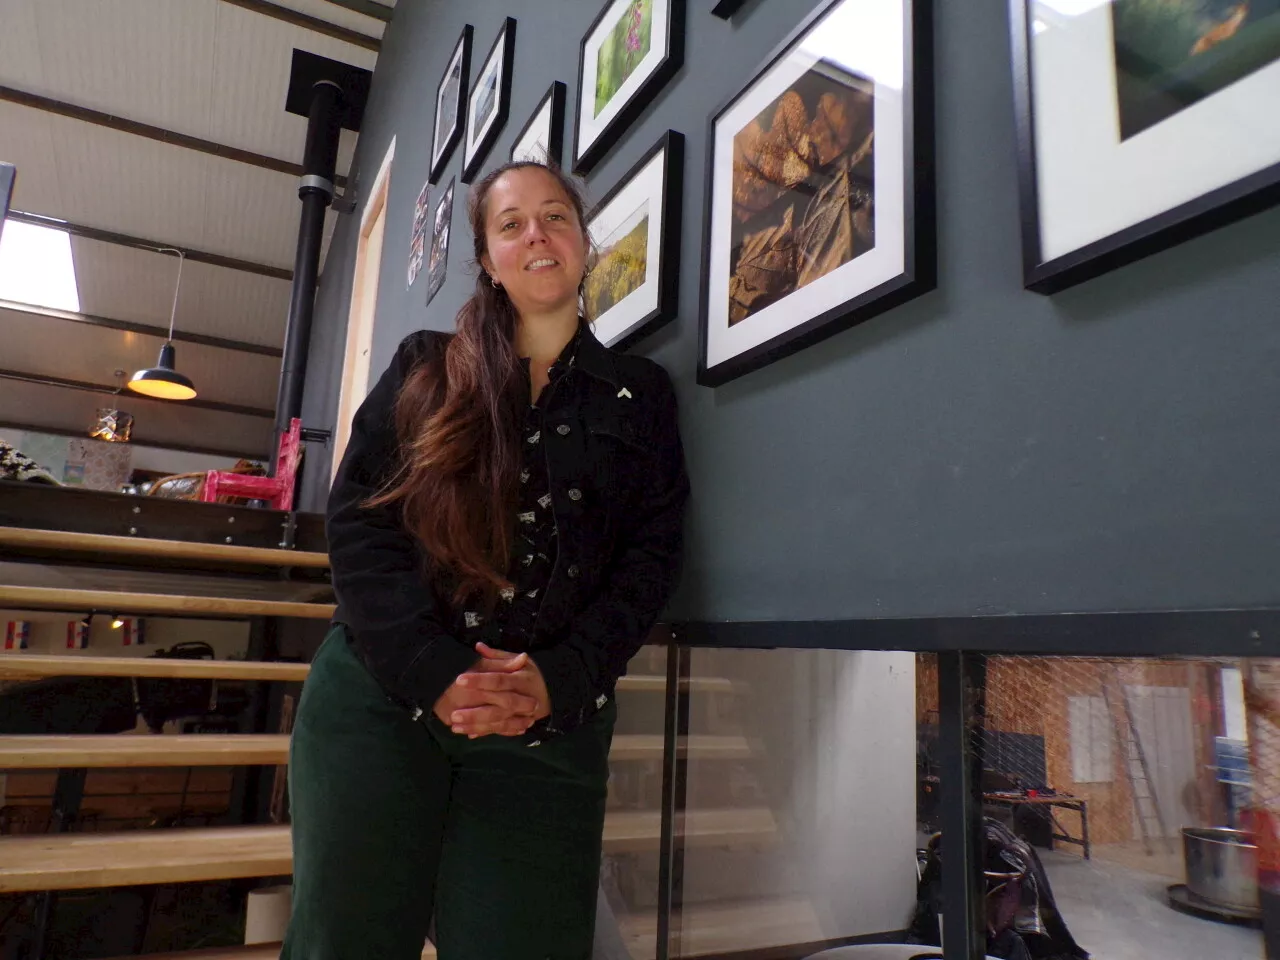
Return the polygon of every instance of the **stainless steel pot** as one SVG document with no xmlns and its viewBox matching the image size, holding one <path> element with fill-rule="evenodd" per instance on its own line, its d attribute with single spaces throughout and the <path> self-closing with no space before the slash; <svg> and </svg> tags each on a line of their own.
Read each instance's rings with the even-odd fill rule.
<svg viewBox="0 0 1280 960">
<path fill-rule="evenodd" d="M 1255 912 L 1259 910 L 1257 875 L 1257 850 L 1251 834 L 1242 831 L 1216 828 L 1186 828 L 1182 829 L 1187 887 L 1189 892 L 1210 903 L 1242 911 Z"/>
</svg>

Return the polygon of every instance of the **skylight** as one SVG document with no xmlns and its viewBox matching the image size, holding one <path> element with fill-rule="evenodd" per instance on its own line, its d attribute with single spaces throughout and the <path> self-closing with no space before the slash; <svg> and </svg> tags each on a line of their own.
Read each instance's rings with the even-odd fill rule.
<svg viewBox="0 0 1280 960">
<path fill-rule="evenodd" d="M 0 237 L 0 299 L 75 312 L 81 311 L 69 233 L 61 230 L 10 220 L 5 221 Z"/>
</svg>

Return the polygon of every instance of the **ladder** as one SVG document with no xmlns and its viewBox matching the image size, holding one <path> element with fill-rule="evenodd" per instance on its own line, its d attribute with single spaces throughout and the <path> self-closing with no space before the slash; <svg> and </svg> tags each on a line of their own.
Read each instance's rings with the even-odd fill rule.
<svg viewBox="0 0 1280 960">
<path fill-rule="evenodd" d="M 1125 686 L 1119 674 L 1118 665 L 1112 663 L 1109 674 L 1103 674 L 1102 691 L 1107 711 L 1112 720 L 1116 741 L 1124 758 L 1125 770 L 1131 789 L 1132 798 L 1145 852 L 1150 856 L 1153 852 L 1152 846 L 1153 824 L 1158 830 L 1157 836 L 1162 838 L 1167 849 L 1171 849 L 1171 842 L 1163 814 L 1157 799 L 1148 761 L 1133 714 L 1132 705 Z M 1111 690 L 1112 682 L 1118 689 L 1120 702 L 1123 713 L 1123 723 L 1114 709 Z"/>
</svg>

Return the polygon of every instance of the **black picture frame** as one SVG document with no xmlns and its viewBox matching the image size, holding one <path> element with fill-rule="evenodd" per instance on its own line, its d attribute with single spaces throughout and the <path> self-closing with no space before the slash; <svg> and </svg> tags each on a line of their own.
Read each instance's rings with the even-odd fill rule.
<svg viewBox="0 0 1280 960">
<path fill-rule="evenodd" d="M 550 114 L 548 132 L 547 161 L 556 166 L 562 165 L 565 115 L 565 108 L 567 97 L 567 85 L 560 81 L 554 81 L 533 110 L 523 126 L 514 138 L 509 154 L 509 160 L 515 160 L 517 150 L 545 108 L 550 107 Z"/>
<path fill-rule="evenodd" d="M 468 94 L 467 117 L 464 133 L 464 165 L 460 180 L 464 183 L 472 182 L 505 125 L 509 114 L 512 84 L 517 21 L 511 17 L 506 17 L 476 76 L 476 83 Z M 501 62 L 497 67 L 496 103 L 493 118 L 475 145 L 470 144 L 471 126 L 474 119 L 471 100 L 475 95 L 476 88 L 492 65 L 500 45 L 502 49 Z"/>
<path fill-rule="evenodd" d="M 658 203 L 660 215 L 656 286 L 657 294 L 655 306 L 633 322 L 622 336 L 615 340 L 597 331 L 603 342 L 616 349 L 626 349 L 675 318 L 679 308 L 679 270 L 681 246 L 685 147 L 685 138 L 679 131 L 667 130 L 619 179 L 593 208 L 587 219 L 588 226 L 603 211 L 640 175 L 659 154 L 663 154 L 662 181 Z"/>
<path fill-rule="evenodd" d="M 672 78 L 683 64 L 686 21 L 686 0 L 653 0 L 667 5 L 667 27 L 663 57 L 620 109 L 588 145 L 582 143 L 584 81 L 588 46 L 602 22 L 615 5 L 627 0 L 606 0 L 584 35 L 579 46 L 572 158 L 572 172 L 584 177 L 610 152 L 630 126 L 644 113 L 658 93 Z"/>
<path fill-rule="evenodd" d="M 936 214 L 934 183 L 934 121 L 933 0 L 904 0 L 903 171 L 903 272 L 794 325 L 777 335 L 716 364 L 709 361 L 710 285 L 711 281 L 717 122 L 814 28 L 816 24 L 845 0 L 824 0 L 773 50 L 742 87 L 713 112 L 708 119 L 699 331 L 699 360 L 696 378 L 699 385 L 716 387 L 796 353 L 849 328 L 888 311 L 937 287 Z"/>
<path fill-rule="evenodd" d="M 749 1 L 747 0 L 718 0 L 711 10 L 712 15 L 724 19 L 729 19 Z"/>
<path fill-rule="evenodd" d="M 1025 288 L 1043 294 L 1051 294 L 1089 280 L 1259 212 L 1280 202 L 1280 156 L 1276 163 L 1062 255 L 1046 260 L 1043 254 L 1035 118 L 1035 89 L 1031 64 L 1033 19 L 1028 8 L 1032 0 L 1009 0 L 1016 124 L 1018 179 L 1021 219 L 1023 280 Z"/>
<path fill-rule="evenodd" d="M 431 143 L 432 149 L 428 181 L 434 185 L 439 181 L 452 153 L 463 134 L 466 122 L 473 27 L 467 23 L 463 28 L 451 52 L 436 89 L 433 105 L 434 118 Z M 451 117 L 445 118 L 440 115 L 440 97 L 453 69 L 455 61 L 459 61 L 459 86 L 456 109 Z M 439 124 L 446 119 L 452 123 L 451 129 L 442 142 L 439 136 Z"/>
</svg>

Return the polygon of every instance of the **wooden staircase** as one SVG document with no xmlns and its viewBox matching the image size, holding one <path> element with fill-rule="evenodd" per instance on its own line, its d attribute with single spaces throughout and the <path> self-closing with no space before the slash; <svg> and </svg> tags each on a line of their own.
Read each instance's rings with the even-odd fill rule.
<svg viewBox="0 0 1280 960">
<path fill-rule="evenodd" d="M 286 823 L 93 832 L 71 832 L 0 837 L 0 894 L 39 893 L 52 898 L 55 891 L 276 877 L 292 873 L 292 852 Z M 108 735 L 0 735 L 0 772 L 17 777 L 45 776 L 30 771 L 89 770 L 88 777 L 157 777 L 165 771 L 287 765 L 289 737 L 285 734 L 153 734 L 134 732 Z M 255 571 L 286 579 L 290 570 L 324 571 L 328 558 L 317 552 L 0 526 L 0 557 L 48 563 L 67 558 L 88 563 L 127 563 L 164 572 L 176 567 L 208 573 Z M 0 608 L 109 611 L 123 615 L 232 618 L 269 617 L 329 619 L 334 606 L 317 600 L 234 597 L 25 583 L 0 583 Z M 64 655 L 0 652 L 0 684 L 58 677 L 122 677 L 299 683 L 309 674 L 307 664 L 96 656 L 70 651 Z M 677 829 L 686 848 L 765 849 L 779 841 L 779 824 L 765 807 L 713 807 L 688 811 L 678 818 Z M 656 863 L 661 836 L 661 815 L 656 803 L 637 808 L 633 797 L 629 805 L 611 802 L 603 832 L 606 857 L 621 863 Z M 657 732 L 625 731 L 614 736 L 610 758 L 615 775 L 657 783 L 665 745 L 659 722 Z M 700 941 L 686 919 L 687 943 L 724 944 L 723 930 L 757 922 L 780 923 L 777 904 L 744 904 L 703 908 Z M 749 761 L 761 748 L 737 733 L 702 733 L 678 739 L 679 756 L 696 762 Z M 636 659 L 637 674 L 622 678 L 617 691 L 648 716 L 668 686 L 659 666 L 666 652 L 648 647 L 649 654 Z M 636 960 L 655 956 L 653 909 L 617 904 L 618 928 Z M 278 954 L 278 944 L 150 955 L 153 960 L 265 960 Z M 698 677 L 681 681 L 682 691 L 701 696 L 738 696 L 742 687 L 722 678 Z M 435 957 L 429 944 L 423 958 Z"/>
</svg>

